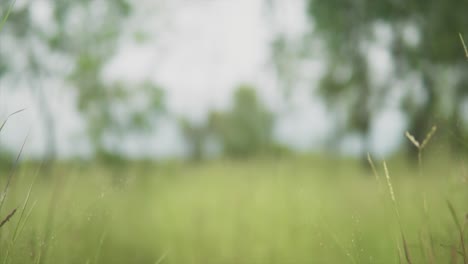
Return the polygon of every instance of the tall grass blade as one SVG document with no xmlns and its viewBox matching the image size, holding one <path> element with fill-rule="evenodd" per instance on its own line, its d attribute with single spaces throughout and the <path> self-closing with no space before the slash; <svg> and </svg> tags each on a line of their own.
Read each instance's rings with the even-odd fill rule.
<svg viewBox="0 0 468 264">
<path fill-rule="evenodd" d="M 452 218 L 453 219 L 455 224 L 456 224 L 457 229 L 460 230 L 462 229 L 462 227 L 458 219 L 458 217 L 454 208 L 451 202 L 447 200 L 447 204 L 451 214 Z"/>
<path fill-rule="evenodd" d="M 99 242 L 98 248 L 97 248 L 95 257 L 94 259 L 94 263 L 98 264 L 99 262 L 99 258 L 101 254 L 102 247 L 107 234 L 107 233 L 108 232 L 104 231 L 101 236 L 101 238 Z"/>
<path fill-rule="evenodd" d="M 461 252 L 457 252 L 457 249 L 455 245 L 454 245 L 452 246 L 451 247 L 451 259 L 450 263 L 452 264 L 456 264 L 458 261 L 458 254 L 461 254 Z"/>
<path fill-rule="evenodd" d="M 421 147 L 419 142 L 416 140 L 414 136 L 407 131 L 405 134 L 405 135 L 413 144 L 416 148 L 420 149 L 420 147 Z"/>
<path fill-rule="evenodd" d="M 462 45 L 464 49 L 466 58 L 468 59 L 468 49 L 464 41 L 464 39 L 461 33 L 459 33 L 459 35 Z"/>
<path fill-rule="evenodd" d="M 23 109 L 21 109 L 10 114 L 9 114 L 3 122 L 1 126 L 0 127 L 0 131 L 2 131 L 2 130 L 6 124 L 9 118 L 25 110 L 25 108 Z"/>
<path fill-rule="evenodd" d="M 17 210 L 16 208 L 12 210 L 0 223 L 0 228 L 10 220 L 16 212 Z"/>
<path fill-rule="evenodd" d="M 433 126 L 430 131 L 426 136 L 423 141 L 421 145 L 421 149 L 422 149 L 428 144 L 430 140 L 433 136 L 437 130 L 437 126 Z"/>
<path fill-rule="evenodd" d="M 159 260 L 156 260 L 155 264 L 161 264 L 163 262 L 167 255 L 167 252 L 166 252 L 159 258 L 157 259 Z"/>
<path fill-rule="evenodd" d="M 328 225 L 322 217 L 321 220 L 323 224 L 323 228 L 330 236 L 333 240 L 333 241 L 347 258 L 349 259 L 350 263 L 356 264 L 357 263 L 358 263 L 354 257 L 349 251 L 343 243 L 341 243 L 337 236 L 335 234 L 329 227 Z"/>
<path fill-rule="evenodd" d="M 404 263 L 403 262 L 404 256 L 402 255 L 404 255 L 401 248 L 399 243 L 397 241 L 397 243 L 398 259 L 400 264 Z"/>
<path fill-rule="evenodd" d="M 4 17 L 0 23 L 0 31 L 1 31 L 9 16 L 10 15 L 16 1 L 17 0 L 13 0 L 10 4 Z"/>
<path fill-rule="evenodd" d="M 464 225 L 462 226 L 459 221 L 458 218 L 456 211 L 452 204 L 449 200 L 447 200 L 447 204 L 450 211 L 451 215 L 458 230 L 460 239 L 460 243 L 461 251 L 463 258 L 463 262 L 464 264 L 468 264 L 468 259 L 465 245 L 464 232 Z"/>
<path fill-rule="evenodd" d="M 432 263 L 435 263 L 435 259 L 436 253 L 434 245 L 435 245 L 433 236 L 431 232 L 430 223 L 429 218 L 430 220 L 429 208 L 427 200 L 426 195 L 425 193 L 422 194 L 423 204 L 423 209 L 425 222 L 424 223 L 424 227 L 422 227 L 426 230 L 427 240 L 425 240 L 428 254 L 430 260 L 432 260 Z"/>
<path fill-rule="evenodd" d="M 53 232 L 53 227 L 55 218 L 55 214 L 60 195 L 63 190 L 63 186 L 65 183 L 65 177 L 57 177 L 55 182 L 55 186 L 53 188 L 51 199 L 49 205 L 47 216 L 45 223 L 44 232 L 44 236 L 43 241 L 41 247 L 41 255 L 40 253 L 41 258 L 39 263 L 48 263 L 48 253 L 50 240 L 52 236 Z"/>
<path fill-rule="evenodd" d="M 429 132 L 426 135 L 424 139 L 421 144 L 412 134 L 411 134 L 407 131 L 405 135 L 412 143 L 417 149 L 418 151 L 418 159 L 419 175 L 422 176 L 422 152 L 425 147 L 433 136 L 437 130 L 437 126 L 433 126 Z"/>
<path fill-rule="evenodd" d="M 386 178 L 387 184 L 392 202 L 394 206 L 394 208 L 398 221 L 400 221 L 400 215 L 398 209 L 396 200 L 390 176 L 386 162 L 384 161 L 383 163 L 384 171 Z"/>
<path fill-rule="evenodd" d="M 37 199 L 32 205 L 29 210 L 25 217 L 25 218 L 19 230 L 18 236 L 19 235 L 23 232 L 23 231 L 30 216 L 37 203 Z"/>
<path fill-rule="evenodd" d="M 19 160 L 22 154 L 23 150 L 28 138 L 29 134 L 28 134 L 25 139 L 17 156 L 9 175 L 3 193 L 1 194 L 0 201 L 0 214 L 4 203 L 5 199 L 12 179 L 16 171 L 17 167 L 19 163 Z"/>
<path fill-rule="evenodd" d="M 37 170 L 32 182 L 31 183 L 26 197 L 22 207 L 21 212 L 20 218 L 16 227 L 13 237 L 13 241 L 16 241 L 17 237 L 19 234 L 20 228 L 20 224 L 22 221 L 25 215 L 26 209 L 29 202 L 31 193 L 38 175 L 40 168 Z"/>
<path fill-rule="evenodd" d="M 379 186 L 379 189 L 381 185 L 380 178 L 380 177 L 378 173 L 375 165 L 369 153 L 368 152 L 367 157 L 368 161 L 370 165 L 374 175 Z"/>
<path fill-rule="evenodd" d="M 3 262 L 4 264 L 7 263 L 10 251 L 14 246 L 19 235 L 24 228 L 26 222 L 29 217 L 31 210 L 25 215 L 26 210 L 35 181 L 40 170 L 40 168 L 37 170 L 29 188 L 28 192 L 22 207 L 20 217 L 16 225 L 11 242 L 10 242 L 6 251 L 5 256 Z M 26 215 L 26 218 L 23 222 L 23 219 Z"/>
<path fill-rule="evenodd" d="M 405 257 L 406 260 L 408 264 L 412 263 L 408 246 L 403 230 L 399 211 L 395 195 L 388 168 L 386 162 L 384 161 L 383 163 L 384 171 L 386 178 L 389 191 L 392 202 L 393 203 L 394 211 L 396 215 L 399 227 L 402 240 L 403 244 L 403 249 Z"/>
<path fill-rule="evenodd" d="M 403 247 L 405 256 L 405 258 L 408 264 L 412 264 L 411 257 L 410 258 L 410 253 L 407 242 L 405 238 L 404 234 L 400 226 L 400 230 L 403 243 Z"/>
</svg>

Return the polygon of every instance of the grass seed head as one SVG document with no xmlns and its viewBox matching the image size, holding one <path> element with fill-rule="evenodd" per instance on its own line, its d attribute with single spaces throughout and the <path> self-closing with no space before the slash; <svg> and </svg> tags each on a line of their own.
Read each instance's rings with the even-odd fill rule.
<svg viewBox="0 0 468 264">
<path fill-rule="evenodd" d="M 437 129 L 437 126 L 433 126 L 430 131 L 426 136 L 421 145 L 421 149 L 425 147 L 428 143 L 435 133 Z"/>
<path fill-rule="evenodd" d="M 385 160 L 383 163 L 385 175 L 386 177 L 388 186 L 392 201 L 395 202 L 396 202 L 395 195 L 394 196 L 393 186 L 392 186 L 390 177 L 388 169 Z"/>
<path fill-rule="evenodd" d="M 419 149 L 420 149 L 420 145 L 418 141 L 417 141 L 413 135 L 412 135 L 407 131 L 405 134 L 406 136 L 413 144 L 415 146 Z"/>
</svg>

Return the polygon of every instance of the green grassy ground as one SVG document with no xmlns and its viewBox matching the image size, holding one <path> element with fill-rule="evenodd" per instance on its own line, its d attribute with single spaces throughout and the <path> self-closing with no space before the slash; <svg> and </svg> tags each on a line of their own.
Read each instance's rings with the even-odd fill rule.
<svg viewBox="0 0 468 264">
<path fill-rule="evenodd" d="M 22 208 L 36 169 L 32 166 L 22 166 L 14 177 L 0 216 L 0 221 L 16 207 L 18 212 L 0 230 L 0 263 L 279 263 L 399 263 L 405 252 L 398 222 L 381 165 L 377 162 L 381 185 L 370 170 L 364 170 L 355 162 L 303 157 L 280 160 L 261 160 L 240 162 L 218 161 L 195 165 L 166 164 L 162 165 L 136 165 L 110 169 L 102 166 L 58 165 L 45 175 L 40 175 L 33 188 L 22 217 Z M 388 163 L 402 228 L 412 263 L 463 263 L 463 252 L 459 245 L 459 233 L 447 205 L 447 199 L 452 203 L 461 226 L 468 211 L 468 188 L 461 161 L 435 160 L 426 163 L 422 176 L 398 161 Z M 2 177 L 1 188 L 5 186 L 6 177 Z M 468 231 L 464 236 L 468 241 Z"/>
</svg>

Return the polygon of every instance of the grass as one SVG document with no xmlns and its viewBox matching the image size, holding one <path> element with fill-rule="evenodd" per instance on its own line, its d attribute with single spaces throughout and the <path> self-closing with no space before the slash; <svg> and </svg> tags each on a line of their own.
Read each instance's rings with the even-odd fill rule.
<svg viewBox="0 0 468 264">
<path fill-rule="evenodd" d="M 0 260 L 4 263 L 339 263 L 407 263 L 407 253 L 412 263 L 464 263 L 466 249 L 461 246 L 466 240 L 465 223 L 460 216 L 468 212 L 468 183 L 464 182 L 460 164 L 440 157 L 426 164 L 424 179 L 415 176 L 418 171 L 397 160 L 386 162 L 392 177 L 388 179 L 393 191 L 393 200 L 385 179 L 377 181 L 371 170 L 365 170 L 353 161 L 302 157 L 279 160 L 218 161 L 199 164 L 131 165 L 115 169 L 98 165 L 58 164 L 47 177 L 39 176 L 34 187 L 30 189 L 37 167 L 32 165 L 22 165 L 11 182 L 3 212 L 19 209 L 0 229 Z M 382 166 L 376 163 L 375 172 L 386 176 Z M 5 185 L 6 179 L 2 178 L 1 186 Z"/>
</svg>

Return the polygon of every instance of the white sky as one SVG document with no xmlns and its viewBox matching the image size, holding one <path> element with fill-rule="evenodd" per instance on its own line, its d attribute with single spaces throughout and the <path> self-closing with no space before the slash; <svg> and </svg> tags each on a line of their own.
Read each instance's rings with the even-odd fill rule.
<svg viewBox="0 0 468 264">
<path fill-rule="evenodd" d="M 274 111 L 281 114 L 277 124 L 276 133 L 278 139 L 302 150 L 307 150 L 322 143 L 330 127 L 325 110 L 319 101 L 311 97 L 310 86 L 296 89 L 291 99 L 291 106 L 286 112 L 270 58 L 270 43 L 274 34 L 280 31 L 293 38 L 306 30 L 303 0 L 292 0 L 276 1 L 280 6 L 272 16 L 268 16 L 264 0 L 201 0 L 195 1 L 177 0 L 141 1 L 136 6 L 135 15 L 129 20 L 120 40 L 118 52 L 103 72 L 103 78 L 109 81 L 124 81 L 130 84 L 150 79 L 166 90 L 166 102 L 171 112 L 198 120 L 202 119 L 210 108 L 227 108 L 235 85 L 248 82 L 257 86 L 258 92 L 267 105 Z M 27 150 L 31 153 L 41 153 L 44 148 L 40 117 L 30 94 L 7 92 L 0 88 L 0 117 L 19 108 L 28 107 L 27 111 L 12 119 L 2 135 L 3 142 L 17 150 L 27 131 L 32 131 Z M 84 132 L 82 122 L 73 110 L 73 96 L 60 87 L 60 81 L 47 85 L 48 97 L 57 120 L 59 152 L 65 155 L 83 154 L 88 151 L 79 135 Z M 164 121 L 153 138 L 133 138 L 124 143 L 128 152 L 133 154 L 162 155 L 181 155 L 184 151 L 180 136 L 173 122 Z M 394 111 L 383 112 L 383 122 L 377 122 L 374 128 L 375 135 L 382 134 L 388 139 L 383 142 L 379 136 L 373 137 L 373 141 L 378 141 L 376 152 L 385 153 L 398 143 L 398 137 L 393 136 L 402 131 L 402 116 Z M 45 22 L 49 13 L 46 0 L 42 6 L 38 0 L 36 16 Z M 138 31 L 148 34 L 148 40 L 140 44 L 133 37 Z M 382 49 L 372 49 L 379 61 L 387 59 Z"/>
</svg>

